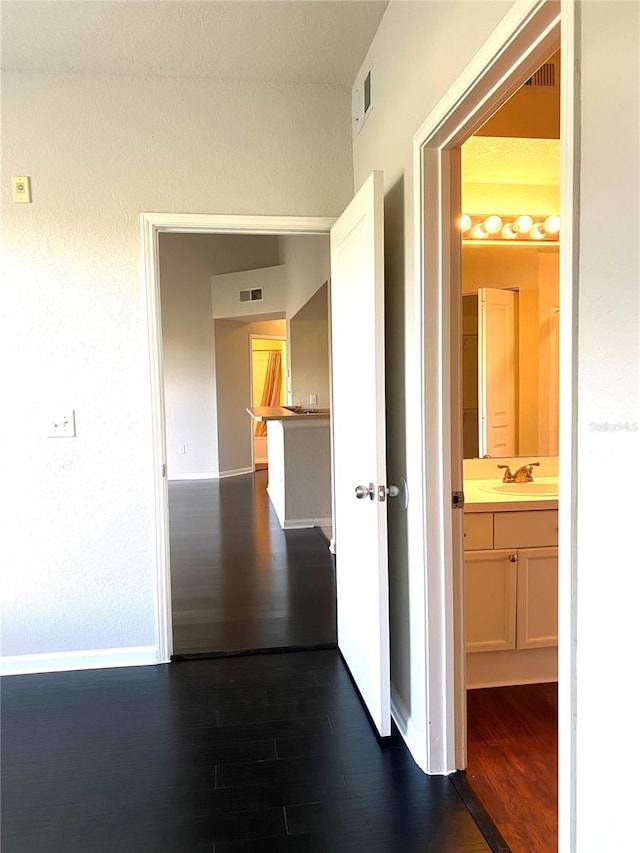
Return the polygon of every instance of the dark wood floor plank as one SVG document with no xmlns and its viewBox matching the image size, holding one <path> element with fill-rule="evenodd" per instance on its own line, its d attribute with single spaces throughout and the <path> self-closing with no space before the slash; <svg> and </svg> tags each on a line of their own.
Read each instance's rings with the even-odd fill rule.
<svg viewBox="0 0 640 853">
<path fill-rule="evenodd" d="M 427 777 L 417 768 L 397 731 L 382 742 L 375 733 L 336 648 L 281 654 L 286 646 L 335 646 L 335 575 L 325 540 L 315 531 L 281 531 L 264 491 L 265 474 L 209 483 L 171 484 L 171 543 L 175 649 L 189 656 L 267 647 L 278 653 L 182 661 L 171 665 L 12 677 L 2 682 L 2 772 L 3 814 L 1 841 L 3 853 L 79 853 L 269 853 L 407 853 L 424 850 L 478 853 L 489 849 L 452 784 L 444 777 Z"/>
<path fill-rule="evenodd" d="M 161 666 L 10 677 L 2 681 L 2 779 L 3 808 L 0 844 L 3 853 L 246 853 L 257 850 L 287 853 L 409 853 L 416 851 L 475 853 L 490 850 L 448 778 L 427 776 L 417 768 L 397 732 L 387 742 L 378 739 L 355 693 L 337 650 L 188 661 Z M 250 708 L 253 695 L 256 709 L 305 708 L 307 689 L 320 716 L 218 725 L 222 710 Z M 264 704 L 265 695 L 278 701 Z"/>
<path fill-rule="evenodd" d="M 468 715 L 468 756 L 467 779 L 509 846 L 513 853 L 551 853 L 557 849 L 558 841 L 557 797 L 558 789 L 557 683 L 472 690 L 467 692 Z"/>
<path fill-rule="evenodd" d="M 174 655 L 216 653 L 252 649 L 313 647 L 336 644 L 335 568 L 326 541 L 318 529 L 282 531 L 266 491 L 267 471 L 260 472 L 207 482 L 172 482 L 169 487 L 170 541 Z"/>
</svg>

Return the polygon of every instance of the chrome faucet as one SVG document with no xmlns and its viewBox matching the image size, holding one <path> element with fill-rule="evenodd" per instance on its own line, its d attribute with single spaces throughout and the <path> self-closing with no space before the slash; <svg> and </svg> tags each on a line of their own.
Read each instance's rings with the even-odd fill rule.
<svg viewBox="0 0 640 853">
<path fill-rule="evenodd" d="M 538 462 L 534 462 L 522 466 L 512 473 L 509 465 L 498 465 L 498 469 L 506 469 L 503 478 L 503 483 L 516 483 L 533 482 L 533 467 L 539 467 L 540 463 Z"/>
</svg>

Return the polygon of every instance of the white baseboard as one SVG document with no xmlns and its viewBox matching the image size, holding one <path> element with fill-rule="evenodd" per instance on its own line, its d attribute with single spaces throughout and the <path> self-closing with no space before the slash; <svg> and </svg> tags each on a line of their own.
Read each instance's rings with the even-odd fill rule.
<svg viewBox="0 0 640 853">
<path fill-rule="evenodd" d="M 137 647 L 74 651 L 0 657 L 0 676 L 12 675 L 106 668 L 129 666 L 151 665 L 158 663 L 157 649 L 154 645 Z"/>
<path fill-rule="evenodd" d="M 218 474 L 218 478 L 220 479 L 248 474 L 254 474 L 254 469 L 252 465 L 250 467 L 238 469 L 223 471 Z"/>
<path fill-rule="evenodd" d="M 306 529 L 316 527 L 330 527 L 332 523 L 332 518 L 311 518 L 309 519 L 286 519 L 281 525 L 282 529 L 288 530 L 293 529 Z"/>
<path fill-rule="evenodd" d="M 391 715 L 403 738 L 414 760 L 420 769 L 427 773 L 427 753 L 426 746 L 427 738 L 426 733 L 422 733 L 418 730 L 413 722 L 409 711 L 392 684 L 391 689 Z"/>
<path fill-rule="evenodd" d="M 246 467 L 248 468 L 235 469 L 219 472 L 195 473 L 175 475 L 168 477 L 169 482 L 182 481 L 209 480 L 216 480 L 245 474 L 254 473 L 253 467 Z"/>
<path fill-rule="evenodd" d="M 220 475 L 216 472 L 210 472 L 208 473 L 194 473 L 174 475 L 168 475 L 168 482 L 180 481 L 203 480 L 217 480 Z"/>
</svg>

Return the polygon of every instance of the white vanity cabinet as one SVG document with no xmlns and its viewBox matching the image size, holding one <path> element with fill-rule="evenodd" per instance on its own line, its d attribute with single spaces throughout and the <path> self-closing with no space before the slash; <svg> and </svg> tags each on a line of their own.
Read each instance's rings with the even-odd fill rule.
<svg viewBox="0 0 640 853">
<path fill-rule="evenodd" d="M 557 581 L 558 577 L 557 510 L 538 510 L 465 513 L 464 606 L 465 641 L 468 687 L 491 686 L 556 680 L 557 676 Z"/>
</svg>

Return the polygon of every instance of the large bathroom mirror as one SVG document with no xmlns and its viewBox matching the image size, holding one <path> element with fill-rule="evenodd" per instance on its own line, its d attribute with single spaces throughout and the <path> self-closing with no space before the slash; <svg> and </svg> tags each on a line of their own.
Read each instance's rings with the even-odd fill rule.
<svg viewBox="0 0 640 853">
<path fill-rule="evenodd" d="M 463 246 L 463 458 L 558 455 L 558 246 L 482 247 Z"/>
<path fill-rule="evenodd" d="M 558 212 L 559 198 L 559 140 L 475 136 L 462 146 L 462 209 L 464 213 L 462 223 L 462 305 L 463 455 L 465 459 L 483 457 L 552 456 L 558 453 L 558 384 L 559 280 Z"/>
</svg>

